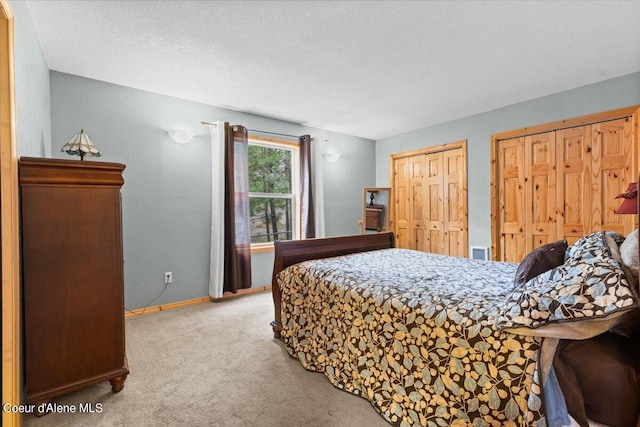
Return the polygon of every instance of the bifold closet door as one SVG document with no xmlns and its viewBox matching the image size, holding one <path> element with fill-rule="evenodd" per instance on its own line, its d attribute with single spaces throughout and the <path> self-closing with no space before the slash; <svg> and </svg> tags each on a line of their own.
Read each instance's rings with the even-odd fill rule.
<svg viewBox="0 0 640 427">
<path fill-rule="evenodd" d="M 635 227 L 635 215 L 617 215 L 616 211 L 622 200 L 614 198 L 626 190 L 628 183 L 637 181 L 637 173 L 633 170 L 634 160 L 634 151 L 632 122 L 630 118 L 625 118 L 591 125 L 591 139 L 593 140 L 591 178 L 592 204 L 591 229 L 595 231 L 604 230 L 617 232 L 627 236 Z"/>
<path fill-rule="evenodd" d="M 625 235 L 631 232 L 635 226 L 633 217 L 629 215 L 622 215 L 615 213 L 621 201 L 615 197 L 626 189 L 628 183 L 635 180 L 634 151 L 631 120 L 627 118 L 557 131 L 559 189 L 557 195 L 561 210 L 558 216 L 558 233 L 571 244 L 586 234 L 602 230 L 618 232 Z"/>
<path fill-rule="evenodd" d="M 395 199 L 394 210 L 397 247 L 407 248 L 436 253 L 467 257 L 466 212 L 466 157 L 463 149 L 458 148 L 398 158 L 393 161 L 394 179 L 393 183 Z"/>
<path fill-rule="evenodd" d="M 432 253 L 445 254 L 445 246 L 444 189 L 444 160 L 443 152 L 438 152 L 426 155 L 426 165 L 427 169 L 425 191 L 426 189 L 426 204 L 425 209 L 427 214 L 426 217 L 427 235 L 428 237 L 425 243 L 425 250 Z"/>
<path fill-rule="evenodd" d="M 443 189 L 444 187 L 444 201 L 443 208 L 444 216 L 445 248 L 444 253 L 453 256 L 464 257 L 468 256 L 467 234 L 466 229 L 466 212 L 467 208 L 466 199 L 466 155 L 462 149 L 456 149 L 454 150 L 448 150 L 443 152 L 444 177 Z"/>
<path fill-rule="evenodd" d="M 461 149 L 452 149 L 426 155 L 426 164 L 427 168 L 426 185 L 427 195 L 425 208 L 427 213 L 426 219 L 428 238 L 426 244 L 428 252 L 467 257 L 464 215 L 465 211 L 464 194 L 463 188 L 464 184 L 464 157 Z"/>
<path fill-rule="evenodd" d="M 503 261 L 520 262 L 526 254 L 534 248 L 556 240 L 556 200 L 554 193 L 556 183 L 555 156 L 555 132 L 549 132 L 502 141 L 498 154 L 500 235 Z"/>
<path fill-rule="evenodd" d="M 525 246 L 525 254 L 537 247 L 557 240 L 556 214 L 557 216 L 556 199 L 554 193 L 556 186 L 556 144 L 554 131 L 540 134 L 525 136 L 524 141 L 524 188 L 525 222 L 528 228 L 524 238 Z"/>
<path fill-rule="evenodd" d="M 409 231 L 410 219 L 409 215 L 410 209 L 410 186 L 408 162 L 408 158 L 401 158 L 394 160 L 393 165 L 394 207 L 394 222 L 396 247 L 401 248 L 410 248 L 409 241 Z"/>
<path fill-rule="evenodd" d="M 498 191 L 499 204 L 498 215 L 500 243 L 502 250 L 500 260 L 518 262 L 525 255 L 526 247 L 526 210 L 524 186 L 525 182 L 524 137 L 501 141 L 497 157 Z"/>
<path fill-rule="evenodd" d="M 426 231 L 424 217 L 424 190 L 426 157 L 423 155 L 408 157 L 394 160 L 395 219 L 396 241 L 396 247 L 419 250 L 426 250 Z"/>
<path fill-rule="evenodd" d="M 500 253 L 499 260 L 519 263 L 527 253 L 541 245 L 565 238 L 571 245 L 585 235 L 602 230 L 615 231 L 627 236 L 635 227 L 633 216 L 616 214 L 620 201 L 616 198 L 636 176 L 631 119 L 620 119 L 610 121 L 520 137 L 500 141 L 497 152 L 498 218 Z"/>
<path fill-rule="evenodd" d="M 566 239 L 569 244 L 573 244 L 580 238 L 588 234 L 591 229 L 592 204 L 591 199 L 590 171 L 592 166 L 591 158 L 592 146 L 590 126 L 583 126 L 556 131 L 557 163 L 557 188 L 556 193 L 558 213 L 555 217 L 558 231 L 558 238 Z"/>
<path fill-rule="evenodd" d="M 410 192 L 409 209 L 410 223 L 409 232 L 409 248 L 421 251 L 428 251 L 428 236 L 426 227 L 427 221 L 425 217 L 426 212 L 425 207 L 425 183 L 427 163 L 426 156 L 422 155 L 419 155 L 408 158 Z"/>
</svg>

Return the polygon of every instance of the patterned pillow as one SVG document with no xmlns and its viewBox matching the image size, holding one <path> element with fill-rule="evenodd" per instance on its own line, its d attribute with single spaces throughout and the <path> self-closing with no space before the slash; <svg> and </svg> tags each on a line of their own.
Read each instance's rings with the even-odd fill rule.
<svg viewBox="0 0 640 427">
<path fill-rule="evenodd" d="M 624 237 L 617 233 L 611 232 L 597 232 L 581 238 L 577 242 L 567 249 L 565 257 L 565 262 L 570 259 L 585 259 L 599 257 L 605 255 L 610 256 L 610 252 L 606 243 L 605 236 L 610 235 L 618 244 L 621 243 L 620 238 L 624 241 Z"/>
<path fill-rule="evenodd" d="M 510 332 L 525 335 L 546 336 L 571 339 L 585 339 L 606 331 L 616 324 L 618 318 L 631 308 L 638 306 L 637 292 L 630 284 L 620 263 L 611 256 L 611 252 L 607 244 L 607 233 L 616 242 L 621 240 L 617 233 L 598 232 L 581 239 L 567 250 L 568 258 L 564 264 L 535 277 L 513 291 L 496 320 L 497 326 Z"/>
<path fill-rule="evenodd" d="M 637 277 L 639 269 L 638 238 L 638 229 L 636 229 L 628 235 L 620 247 L 621 256 L 624 263 Z"/>
<path fill-rule="evenodd" d="M 567 240 L 561 240 L 556 242 L 546 244 L 535 249 L 526 255 L 518 267 L 514 281 L 515 286 L 521 286 L 534 277 L 560 265 L 564 263 L 565 252 L 568 247 Z"/>
</svg>

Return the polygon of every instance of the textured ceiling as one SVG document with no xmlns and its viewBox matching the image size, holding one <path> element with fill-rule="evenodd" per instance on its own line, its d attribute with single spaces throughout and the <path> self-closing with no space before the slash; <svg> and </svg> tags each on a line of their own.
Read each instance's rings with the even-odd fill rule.
<svg viewBox="0 0 640 427">
<path fill-rule="evenodd" d="M 49 69 L 149 91 L 373 139 L 379 139 L 569 89 L 640 71 L 640 1 L 303 1 L 70 1 L 28 0 L 28 5 Z"/>
</svg>

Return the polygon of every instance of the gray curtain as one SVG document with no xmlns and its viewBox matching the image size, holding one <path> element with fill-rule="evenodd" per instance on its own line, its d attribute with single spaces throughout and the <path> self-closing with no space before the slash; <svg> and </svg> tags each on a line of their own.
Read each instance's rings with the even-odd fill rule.
<svg viewBox="0 0 640 427">
<path fill-rule="evenodd" d="M 301 239 L 315 238 L 315 224 L 313 198 L 313 193 L 311 175 L 311 137 L 308 135 L 304 135 L 299 138 L 300 144 L 300 163 L 301 203 Z"/>
</svg>

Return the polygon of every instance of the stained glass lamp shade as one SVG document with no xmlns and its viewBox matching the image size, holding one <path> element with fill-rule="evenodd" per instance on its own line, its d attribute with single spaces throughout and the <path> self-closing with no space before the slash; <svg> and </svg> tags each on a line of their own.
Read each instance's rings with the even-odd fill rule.
<svg viewBox="0 0 640 427">
<path fill-rule="evenodd" d="M 62 152 L 65 152 L 70 155 L 79 155 L 82 161 L 86 155 L 87 156 L 99 157 L 102 155 L 91 139 L 82 129 L 81 131 L 73 136 L 61 149 Z"/>
</svg>

